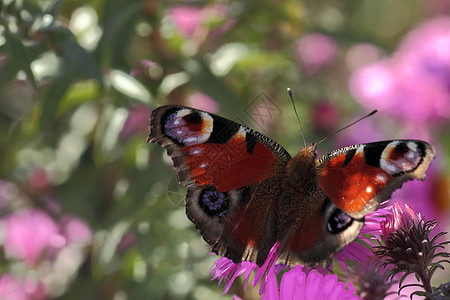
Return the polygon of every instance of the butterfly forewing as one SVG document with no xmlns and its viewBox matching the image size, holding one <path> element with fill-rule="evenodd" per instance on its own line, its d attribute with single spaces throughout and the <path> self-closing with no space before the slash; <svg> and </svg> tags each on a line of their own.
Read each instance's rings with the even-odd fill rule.
<svg viewBox="0 0 450 300">
<path fill-rule="evenodd" d="M 352 217 L 359 218 L 376 209 L 379 203 L 389 199 L 393 191 L 401 186 L 405 181 L 415 179 L 424 179 L 426 171 L 435 155 L 434 148 L 426 142 L 415 140 L 392 140 L 352 146 L 334 151 L 318 160 L 317 165 L 319 175 L 319 186 L 336 205 Z"/>
</svg>

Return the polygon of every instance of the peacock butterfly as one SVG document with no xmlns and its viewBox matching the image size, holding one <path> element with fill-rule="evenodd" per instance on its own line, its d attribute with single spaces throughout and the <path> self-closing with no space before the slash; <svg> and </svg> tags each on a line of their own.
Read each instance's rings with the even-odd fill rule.
<svg viewBox="0 0 450 300">
<path fill-rule="evenodd" d="M 235 262 L 252 261 L 259 265 L 263 264 L 272 246 L 279 240 L 280 248 L 277 262 L 288 265 L 329 265 L 332 256 L 346 245 L 356 239 L 364 223 L 364 216 L 377 208 L 378 204 L 386 199 L 407 180 L 418 179 L 424 180 L 426 171 L 435 155 L 435 149 L 427 142 L 416 140 L 394 140 L 355 145 L 336 150 L 317 160 L 316 144 L 305 147 L 293 157 L 282 147 L 265 135 L 225 118 L 203 111 L 182 106 L 167 105 L 155 109 L 150 116 L 150 132 L 147 142 L 157 143 L 165 147 L 172 159 L 181 184 L 188 188 L 185 202 L 187 216 L 195 225 L 213 252 L 228 257 Z"/>
</svg>

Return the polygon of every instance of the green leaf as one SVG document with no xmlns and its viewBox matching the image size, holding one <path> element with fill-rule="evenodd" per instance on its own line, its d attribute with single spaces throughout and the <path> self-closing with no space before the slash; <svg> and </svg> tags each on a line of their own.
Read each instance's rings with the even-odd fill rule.
<svg viewBox="0 0 450 300">
<path fill-rule="evenodd" d="M 75 80 L 76 74 L 70 65 L 66 63 L 61 68 L 65 71 L 60 73 L 62 74 L 55 78 L 49 85 L 46 89 L 46 92 L 43 97 L 43 101 L 41 105 L 41 112 L 39 120 L 39 126 L 41 129 L 49 125 L 53 118 L 59 106 L 60 102 L 71 84 Z"/>
<path fill-rule="evenodd" d="M 122 68 L 128 65 L 124 55 L 127 51 L 129 44 L 128 42 L 133 34 L 135 21 L 136 22 L 145 2 L 141 0 L 130 3 L 130 1 L 116 0 L 112 0 L 104 2 L 104 16 L 100 25 L 103 27 L 103 33 L 95 53 L 99 60 L 105 61 L 113 67 Z"/>
<path fill-rule="evenodd" d="M 82 47 L 71 37 L 66 37 L 60 44 L 63 51 L 63 55 L 72 66 L 75 69 L 81 74 L 89 78 L 92 78 L 102 82 L 102 75 L 99 68 L 97 64 L 87 51 Z"/>
<path fill-rule="evenodd" d="M 8 59 L 2 64 L 1 68 L 0 77 L 0 89 L 8 82 L 14 78 L 17 73 L 20 69 L 20 67 L 14 61 L 14 59 Z"/>
<path fill-rule="evenodd" d="M 32 71 L 30 66 L 32 61 L 28 55 L 22 42 L 18 36 L 14 34 L 9 30 L 8 26 L 4 26 L 4 36 L 6 40 L 6 47 L 9 53 L 10 57 L 12 57 L 14 62 L 17 64 L 17 68 L 24 71 L 26 73 L 27 77 L 35 88 L 37 87 L 35 78 Z"/>
</svg>

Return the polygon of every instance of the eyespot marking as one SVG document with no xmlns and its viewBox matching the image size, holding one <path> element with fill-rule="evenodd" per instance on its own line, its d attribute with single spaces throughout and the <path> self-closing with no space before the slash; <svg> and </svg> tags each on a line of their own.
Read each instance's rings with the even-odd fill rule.
<svg viewBox="0 0 450 300">
<path fill-rule="evenodd" d="M 403 174 L 403 173 L 412 171 L 419 165 L 422 158 L 422 155 L 416 142 L 410 142 L 395 141 L 388 144 L 382 153 L 380 160 L 380 164 L 381 168 L 391 175 L 396 176 Z"/>
<path fill-rule="evenodd" d="M 200 144 L 206 142 L 209 138 L 213 130 L 213 119 L 209 114 L 189 109 L 181 109 L 167 115 L 164 126 L 164 131 L 166 135 L 176 142 L 187 146 Z"/>
<path fill-rule="evenodd" d="M 219 192 L 216 188 L 212 187 L 204 189 L 201 193 L 199 197 L 199 205 L 204 212 L 209 216 L 212 217 L 216 216 L 220 217 L 224 215 L 228 210 L 228 203 L 227 196 L 223 193 Z"/>
</svg>

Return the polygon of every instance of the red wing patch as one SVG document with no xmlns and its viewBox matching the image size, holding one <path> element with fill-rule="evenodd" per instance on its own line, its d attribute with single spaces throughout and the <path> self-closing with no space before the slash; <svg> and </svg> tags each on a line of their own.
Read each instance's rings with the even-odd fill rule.
<svg viewBox="0 0 450 300">
<path fill-rule="evenodd" d="M 344 153 L 333 158 L 328 161 L 319 172 L 319 186 L 331 200 L 340 208 L 348 214 L 353 214 L 362 210 L 379 192 L 385 188 L 388 181 L 394 178 L 382 169 L 366 164 L 362 151 L 357 151 L 347 164 L 346 161 L 347 155 Z"/>
<path fill-rule="evenodd" d="M 317 212 L 308 215 L 301 219 L 299 219 L 293 230 L 289 235 L 288 239 L 283 249 L 296 253 L 301 253 L 316 246 L 318 242 L 323 239 L 322 219 Z"/>
<path fill-rule="evenodd" d="M 203 111 L 181 106 L 164 106 L 153 111 L 151 117 L 150 134 L 147 141 L 159 143 L 164 146 L 174 161 L 174 167 L 177 171 L 181 184 L 188 187 L 195 185 L 199 187 L 214 186 L 220 193 L 236 189 L 259 182 L 272 176 L 283 167 L 286 162 L 290 159 L 290 155 L 279 145 L 267 137 L 259 133 L 227 119 Z"/>
<path fill-rule="evenodd" d="M 212 185 L 216 187 L 219 192 L 231 190 L 256 183 L 270 177 L 276 167 L 277 158 L 267 146 L 257 141 L 251 154 L 247 151 L 245 135 L 237 134 L 224 144 L 213 144 L 207 143 L 184 147 L 181 149 L 186 155 L 185 163 L 195 184 L 201 186 Z"/>
</svg>

